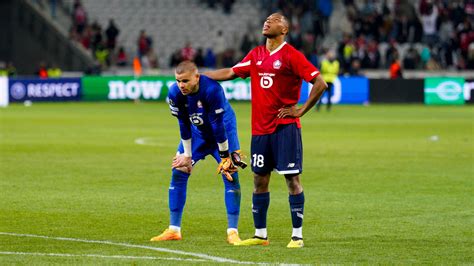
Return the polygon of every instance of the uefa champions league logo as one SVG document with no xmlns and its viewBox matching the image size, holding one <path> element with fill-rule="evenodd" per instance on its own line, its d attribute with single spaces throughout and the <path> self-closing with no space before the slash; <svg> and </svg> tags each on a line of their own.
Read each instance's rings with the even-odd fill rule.
<svg viewBox="0 0 474 266">
<path fill-rule="evenodd" d="M 13 84 L 10 89 L 10 94 L 13 99 L 20 100 L 24 98 L 27 92 L 24 84 L 17 82 Z"/>
</svg>

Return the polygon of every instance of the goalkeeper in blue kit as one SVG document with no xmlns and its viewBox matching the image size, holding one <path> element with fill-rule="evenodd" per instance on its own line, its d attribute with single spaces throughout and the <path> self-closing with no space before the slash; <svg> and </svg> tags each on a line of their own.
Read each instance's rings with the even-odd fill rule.
<svg viewBox="0 0 474 266">
<path fill-rule="evenodd" d="M 190 61 L 184 61 L 177 66 L 175 70 L 176 83 L 170 87 L 168 95 L 169 104 L 172 115 L 178 118 L 181 139 L 177 153 L 172 162 L 172 173 L 169 191 L 170 225 L 163 233 L 151 239 L 153 241 L 182 240 L 181 225 L 182 215 L 186 199 L 187 185 L 193 166 L 208 155 L 213 156 L 218 163 L 217 173 L 222 175 L 224 184 L 225 202 L 228 223 L 227 236 L 227 241 L 231 244 L 241 241 L 238 234 L 238 224 L 241 197 L 237 166 L 245 168 L 246 164 L 241 161 L 240 148 L 238 139 L 235 113 L 226 99 L 222 88 L 219 83 L 203 75 L 199 74 L 196 65 Z"/>
</svg>

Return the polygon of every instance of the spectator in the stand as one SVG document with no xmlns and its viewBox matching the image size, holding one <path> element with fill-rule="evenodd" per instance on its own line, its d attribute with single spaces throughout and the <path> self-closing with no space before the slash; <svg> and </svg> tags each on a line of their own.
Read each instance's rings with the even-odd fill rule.
<svg viewBox="0 0 474 266">
<path fill-rule="evenodd" d="M 119 49 L 117 56 L 117 65 L 120 66 L 126 66 L 128 60 L 127 55 L 123 46 L 122 45 Z"/>
<path fill-rule="evenodd" d="M 60 67 L 55 63 L 53 63 L 52 66 L 47 69 L 47 73 L 49 78 L 60 78 L 62 75 L 62 71 Z"/>
<path fill-rule="evenodd" d="M 433 45 L 437 43 L 438 39 L 436 25 L 438 17 L 438 8 L 433 4 L 431 0 L 426 0 L 421 2 L 426 2 L 426 6 L 424 8 L 427 10 L 420 10 L 423 29 L 423 42 L 429 45 Z"/>
<path fill-rule="evenodd" d="M 343 39 L 339 44 L 338 47 L 338 57 L 341 64 L 344 72 L 348 72 L 351 67 L 352 58 L 352 54 L 354 53 L 355 48 L 352 42 L 351 35 L 347 34 L 344 34 Z"/>
<path fill-rule="evenodd" d="M 0 77 L 4 77 L 8 76 L 8 73 L 6 63 L 4 61 L 0 61 Z"/>
<path fill-rule="evenodd" d="M 203 50 L 202 48 L 198 48 L 196 54 L 194 61 L 196 65 L 199 69 L 199 67 L 204 67 L 204 57 Z"/>
<path fill-rule="evenodd" d="M 17 71 L 14 65 L 13 66 L 13 62 L 8 62 L 7 65 L 6 69 L 9 77 L 12 77 L 17 75 Z"/>
<path fill-rule="evenodd" d="M 106 47 L 105 43 L 103 42 L 97 46 L 97 47 L 94 54 L 95 57 L 101 65 L 104 70 L 108 65 L 110 65 L 109 56 L 109 51 Z"/>
<path fill-rule="evenodd" d="M 54 20 L 57 16 L 56 13 L 57 5 L 57 1 L 59 0 L 50 0 L 49 2 L 50 4 L 50 8 L 51 16 Z"/>
<path fill-rule="evenodd" d="M 156 69 L 159 67 L 158 57 L 154 51 L 153 47 L 150 47 L 150 48 L 146 55 L 146 58 L 148 62 L 149 66 L 149 68 Z"/>
<path fill-rule="evenodd" d="M 219 30 L 217 31 L 217 35 L 215 38 L 214 51 L 216 56 L 217 62 L 217 66 L 222 67 L 223 63 L 223 58 L 227 48 L 228 47 L 227 42 L 221 30 Z"/>
<path fill-rule="evenodd" d="M 300 29 L 298 25 L 294 25 L 293 27 L 292 25 L 292 29 L 289 33 L 288 38 L 288 42 L 292 45 L 298 50 L 302 49 L 303 45 L 303 41 Z"/>
<path fill-rule="evenodd" d="M 139 58 L 140 58 L 146 55 L 150 48 L 152 43 L 152 41 L 150 37 L 146 35 L 146 34 L 145 30 L 141 30 L 139 36 L 137 40 L 138 54 Z"/>
<path fill-rule="evenodd" d="M 80 41 L 84 48 L 89 49 L 91 48 L 91 43 L 93 36 L 93 31 L 91 26 L 87 26 L 84 31 L 81 37 L 80 36 Z"/>
<path fill-rule="evenodd" d="M 253 47 L 257 45 L 257 43 L 254 37 L 251 33 L 252 32 L 247 31 L 244 35 L 240 46 L 240 50 L 241 54 L 246 55 Z"/>
<path fill-rule="evenodd" d="M 317 1 L 318 3 L 318 8 L 322 17 L 322 26 L 323 34 L 325 35 L 328 33 L 329 29 L 329 19 L 331 15 L 333 10 L 332 1 Z"/>
<path fill-rule="evenodd" d="M 181 52 L 180 49 L 176 49 L 173 53 L 170 58 L 169 66 L 172 67 L 176 67 L 182 60 L 181 56 Z"/>
<path fill-rule="evenodd" d="M 83 31 L 87 23 L 87 14 L 81 2 L 79 1 L 75 1 L 74 6 L 73 13 L 73 17 L 74 25 L 78 34 L 82 34 Z"/>
<path fill-rule="evenodd" d="M 231 67 L 235 65 L 236 63 L 234 57 L 234 50 L 232 49 L 227 49 L 223 56 L 223 67 Z"/>
<path fill-rule="evenodd" d="M 362 60 L 363 60 L 362 64 L 364 68 L 368 68 L 375 69 L 379 67 L 380 63 L 380 54 L 378 50 L 378 46 L 376 42 L 372 39 L 368 44 L 363 57 Z"/>
<path fill-rule="evenodd" d="M 322 61 L 320 71 L 321 74 L 328 87 L 324 93 L 327 99 L 327 111 L 330 111 L 331 107 L 331 100 L 334 83 L 338 76 L 340 70 L 340 66 L 338 62 L 334 51 L 330 50 L 326 53 L 326 58 Z M 322 98 L 316 105 L 316 110 L 319 111 L 322 102 Z"/>
<path fill-rule="evenodd" d="M 428 62 L 431 58 L 431 47 L 424 46 L 421 51 L 421 55 L 420 56 L 421 58 L 422 68 L 425 69 Z"/>
<path fill-rule="evenodd" d="M 350 68 L 348 72 L 349 75 L 352 76 L 360 76 L 362 75 L 360 71 L 361 69 L 361 67 L 360 60 L 356 58 L 351 62 Z"/>
<path fill-rule="evenodd" d="M 103 42 L 102 27 L 99 25 L 97 21 L 94 21 L 91 26 L 92 32 L 92 36 L 91 45 L 92 53 L 95 54 L 96 50 L 100 44 L 101 45 Z M 105 43 L 104 46 L 105 48 Z"/>
<path fill-rule="evenodd" d="M 227 14 L 231 14 L 232 10 L 232 6 L 234 2 L 234 0 L 221 0 L 223 8 L 224 13 Z"/>
<path fill-rule="evenodd" d="M 182 61 L 187 61 L 185 60 L 193 61 L 196 54 L 196 50 L 192 47 L 191 42 L 187 41 L 185 46 L 181 49 L 181 57 Z"/>
<path fill-rule="evenodd" d="M 410 46 L 406 53 L 405 57 L 403 60 L 403 68 L 409 70 L 413 70 L 418 68 L 420 63 L 420 56 L 414 46 Z"/>
<path fill-rule="evenodd" d="M 468 49 L 468 53 L 466 65 L 466 68 L 471 70 L 474 69 L 474 42 L 473 42 L 469 45 Z"/>
<path fill-rule="evenodd" d="M 36 72 L 36 74 L 38 77 L 43 79 L 48 78 L 48 74 L 47 70 L 46 63 L 42 62 L 40 62 L 39 67 Z"/>
<path fill-rule="evenodd" d="M 107 37 L 107 47 L 110 51 L 114 51 L 116 46 L 116 40 L 120 32 L 120 31 L 115 24 L 114 20 L 110 18 L 109 23 L 109 24 L 105 32 L 105 33 Z"/>
<path fill-rule="evenodd" d="M 402 68 L 400 62 L 398 53 L 396 54 L 395 54 L 391 64 L 390 67 L 390 79 L 394 79 L 403 78 L 402 72 Z"/>
<path fill-rule="evenodd" d="M 216 58 L 214 53 L 212 49 L 213 48 L 208 48 L 206 52 L 206 54 L 204 58 L 204 66 L 208 68 L 215 68 L 216 66 Z"/>
<path fill-rule="evenodd" d="M 393 60 L 394 54 L 399 52 L 397 47 L 398 45 L 396 41 L 392 38 L 390 41 L 389 46 L 386 51 L 385 54 L 385 66 L 388 68 Z"/>
<path fill-rule="evenodd" d="M 92 66 L 88 67 L 85 71 L 85 74 L 88 75 L 100 75 L 102 71 L 101 65 L 96 58 Z"/>
</svg>

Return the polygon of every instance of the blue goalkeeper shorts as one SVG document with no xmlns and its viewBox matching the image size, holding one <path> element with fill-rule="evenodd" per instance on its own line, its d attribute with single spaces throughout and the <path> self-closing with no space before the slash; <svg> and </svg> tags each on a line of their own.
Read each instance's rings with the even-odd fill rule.
<svg viewBox="0 0 474 266">
<path fill-rule="evenodd" d="M 212 155 L 218 163 L 221 161 L 217 144 L 217 141 L 211 136 L 204 137 L 200 133 L 192 131 L 192 145 L 191 143 L 192 150 L 192 165 L 196 164 L 199 160 L 203 160 L 207 155 Z M 236 126 L 232 126 L 226 125 L 226 132 L 228 140 L 229 148 L 229 152 L 240 150 L 240 145 L 238 139 L 237 130 Z M 177 153 L 181 154 L 184 152 L 184 148 L 181 142 L 180 142 Z"/>
<path fill-rule="evenodd" d="M 292 124 L 280 125 L 277 128 L 272 134 L 252 136 L 251 147 L 251 163 L 253 172 L 260 175 L 265 175 L 274 170 L 281 174 L 298 174 L 302 172 L 302 144 L 301 129 L 297 127 L 296 123 L 292 123 Z"/>
</svg>

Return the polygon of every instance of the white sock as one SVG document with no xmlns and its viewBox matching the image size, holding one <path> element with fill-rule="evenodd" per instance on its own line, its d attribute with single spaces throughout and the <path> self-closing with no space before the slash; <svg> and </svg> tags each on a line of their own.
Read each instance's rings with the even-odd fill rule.
<svg viewBox="0 0 474 266">
<path fill-rule="evenodd" d="M 227 234 L 229 234 L 233 231 L 235 231 L 238 235 L 238 229 L 236 228 L 228 228 L 227 230 Z"/>
<path fill-rule="evenodd" d="M 266 228 L 262 228 L 260 229 L 256 229 L 255 232 L 255 236 L 263 238 L 267 238 L 267 230 Z"/>
<path fill-rule="evenodd" d="M 181 228 L 177 226 L 173 226 L 171 225 L 170 224 L 169 229 L 174 231 L 180 233 L 181 229 Z"/>
<path fill-rule="evenodd" d="M 293 228 L 292 235 L 292 237 L 297 237 L 302 239 L 303 238 L 302 233 L 302 227 L 298 227 L 300 228 Z"/>
</svg>

